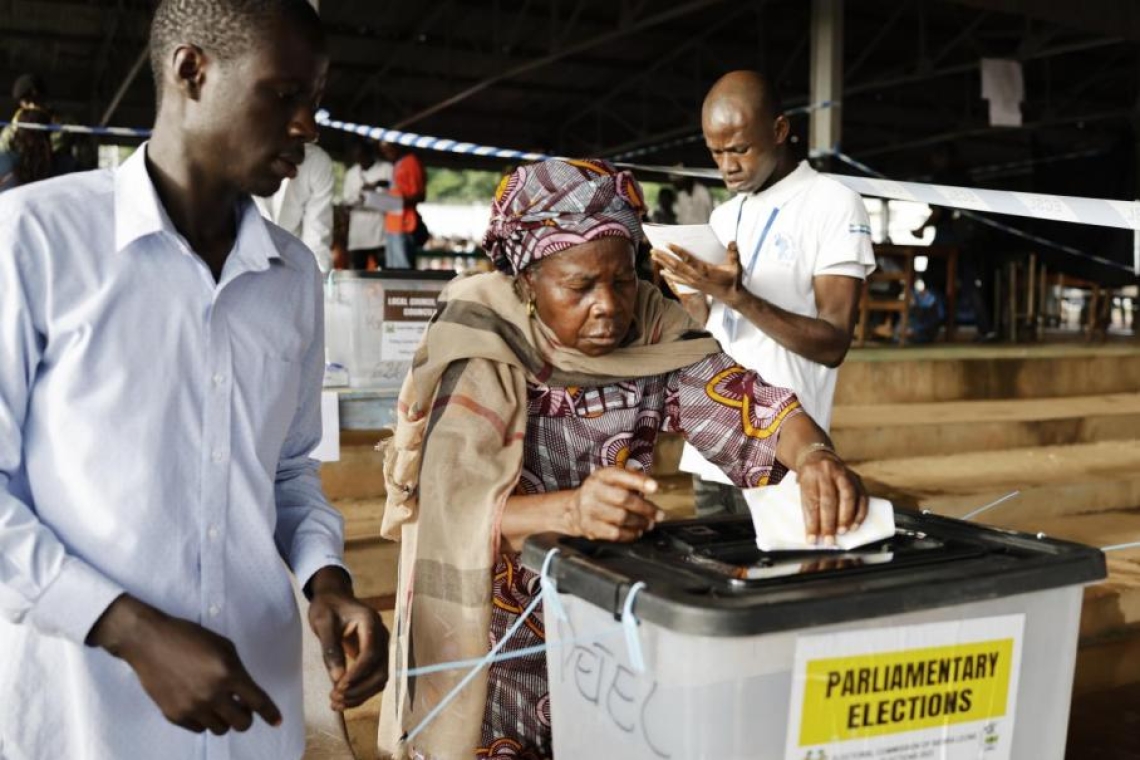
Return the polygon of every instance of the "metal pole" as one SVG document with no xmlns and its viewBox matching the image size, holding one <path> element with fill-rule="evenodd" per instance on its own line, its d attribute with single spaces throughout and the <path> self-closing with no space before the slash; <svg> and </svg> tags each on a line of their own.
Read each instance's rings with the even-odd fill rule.
<svg viewBox="0 0 1140 760">
<path fill-rule="evenodd" d="M 147 62 L 149 51 L 149 42 L 141 51 L 129 72 L 119 87 L 99 122 L 99 126 L 107 126 L 112 116 L 116 110 L 127 91 L 137 77 L 144 64 Z"/>
<path fill-rule="evenodd" d="M 1134 230 L 1133 241 L 1133 256 L 1134 274 L 1138 277 L 1140 277 L 1140 229 Z"/>
<path fill-rule="evenodd" d="M 840 103 L 843 87 L 843 9 L 842 0 L 813 0 L 811 26 L 811 104 L 829 103 L 831 107 L 814 109 L 809 116 L 809 155 L 818 156 L 830 155 L 839 149 L 841 133 L 841 112 Z"/>
</svg>

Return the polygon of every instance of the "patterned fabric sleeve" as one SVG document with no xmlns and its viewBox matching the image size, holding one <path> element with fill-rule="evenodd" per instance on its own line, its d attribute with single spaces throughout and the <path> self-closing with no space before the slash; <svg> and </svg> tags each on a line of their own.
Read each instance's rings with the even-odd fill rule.
<svg viewBox="0 0 1140 760">
<path fill-rule="evenodd" d="M 777 483 L 788 470 L 774 458 L 782 422 L 804 411 L 792 390 L 768 385 L 756 372 L 745 369 L 723 352 L 671 373 L 669 378 L 663 432 L 679 432 L 710 461 L 718 466 L 739 487 L 753 487 Z"/>
</svg>

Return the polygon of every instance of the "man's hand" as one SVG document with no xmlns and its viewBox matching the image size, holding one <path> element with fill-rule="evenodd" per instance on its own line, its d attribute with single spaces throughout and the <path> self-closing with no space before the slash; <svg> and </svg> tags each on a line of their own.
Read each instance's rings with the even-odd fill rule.
<svg viewBox="0 0 1140 760">
<path fill-rule="evenodd" d="M 866 518 L 868 510 L 868 498 L 860 477 L 849 469 L 837 455 L 828 449 L 821 449 L 808 454 L 799 466 L 797 477 L 801 492 L 801 504 L 805 520 L 807 541 L 814 544 L 819 538 L 827 546 L 835 546 L 835 536 L 858 528 Z"/>
<path fill-rule="evenodd" d="M 736 243 L 732 242 L 728 244 L 726 261 L 722 264 L 714 266 L 697 258 L 684 249 L 672 244 L 668 245 L 671 252 L 655 249 L 651 251 L 652 260 L 661 267 L 662 275 L 674 290 L 677 284 L 688 286 L 735 309 L 740 298 L 747 293 L 743 285 L 743 272 Z"/>
<path fill-rule="evenodd" d="M 330 566 L 318 571 L 308 583 L 312 596 L 308 615 L 310 624 L 321 645 L 323 658 L 333 686 L 330 696 L 330 706 L 335 711 L 341 712 L 348 708 L 358 706 L 383 689 L 388 681 L 387 655 L 389 634 L 376 611 L 356 599 L 348 576 L 341 568 Z"/>
<path fill-rule="evenodd" d="M 571 535 L 579 535 L 594 540 L 629 542 L 635 540 L 665 517 L 655 504 L 643 497 L 656 492 L 658 484 L 649 475 L 614 466 L 595 470 L 570 497 L 564 516 L 566 524 L 562 532 Z"/>
<path fill-rule="evenodd" d="M 236 649 L 230 641 L 194 623 L 169 616 L 127 595 L 122 595 L 110 606 L 92 629 L 87 642 L 105 649 L 131 666 L 144 689 L 169 721 L 185 729 L 199 733 L 209 730 L 218 736 L 232 730 L 244 731 L 250 728 L 255 712 L 273 727 L 281 724 L 281 714 L 270 698 L 253 680 L 239 659 Z"/>
</svg>

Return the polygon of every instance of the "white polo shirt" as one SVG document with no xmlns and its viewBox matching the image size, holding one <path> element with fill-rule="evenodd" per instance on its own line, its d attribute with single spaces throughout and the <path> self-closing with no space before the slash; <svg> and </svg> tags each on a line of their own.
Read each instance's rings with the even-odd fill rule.
<svg viewBox="0 0 1140 760">
<path fill-rule="evenodd" d="M 283 181 L 277 193 L 270 197 L 255 197 L 254 201 L 262 215 L 304 242 L 315 256 L 321 273 L 327 273 L 332 267 L 333 196 L 335 179 L 332 159 L 324 150 L 313 144 L 305 144 L 305 158 L 298 168 L 297 177 Z"/>
<path fill-rule="evenodd" d="M 781 181 L 758 193 L 740 195 L 715 208 L 709 223 L 724 245 L 736 239 L 745 273 L 744 287 L 761 298 L 794 314 L 818 317 L 812 278 L 823 274 L 865 279 L 875 268 L 868 215 L 860 196 L 835 180 L 818 173 L 805 161 Z M 747 320 L 714 299 L 707 327 L 728 354 L 746 367 L 757 371 L 767 383 L 794 389 L 805 409 L 824 430 L 829 428 L 837 371 L 787 350 Z M 679 467 L 709 480 L 729 483 L 718 467 L 708 462 L 692 447 L 686 444 Z"/>
<path fill-rule="evenodd" d="M 393 179 L 393 165 L 386 161 L 375 161 L 368 169 L 364 169 L 358 164 L 352 166 L 346 171 L 343 186 L 343 203 L 354 207 L 349 211 L 349 223 L 347 245 L 348 251 L 377 249 L 385 244 L 385 214 L 380 210 L 357 206 L 362 202 L 365 185 L 371 185 L 383 181 L 391 183 Z"/>
</svg>

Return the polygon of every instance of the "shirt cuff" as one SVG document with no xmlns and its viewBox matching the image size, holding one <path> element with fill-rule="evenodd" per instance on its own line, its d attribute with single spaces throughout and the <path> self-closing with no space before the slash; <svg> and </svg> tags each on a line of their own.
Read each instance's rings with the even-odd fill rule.
<svg viewBox="0 0 1140 760">
<path fill-rule="evenodd" d="M 29 620 L 36 629 L 45 634 L 59 636 L 83 646 L 91 629 L 114 600 L 125 593 L 124 589 L 78 558 L 67 557 L 57 577 L 43 592 L 29 613 Z"/>
<path fill-rule="evenodd" d="M 333 566 L 342 568 L 352 579 L 352 573 L 344 563 L 343 551 L 337 542 L 323 537 L 311 536 L 297 542 L 291 553 L 290 564 L 301 588 L 305 588 L 316 572 L 325 567 Z"/>
</svg>

